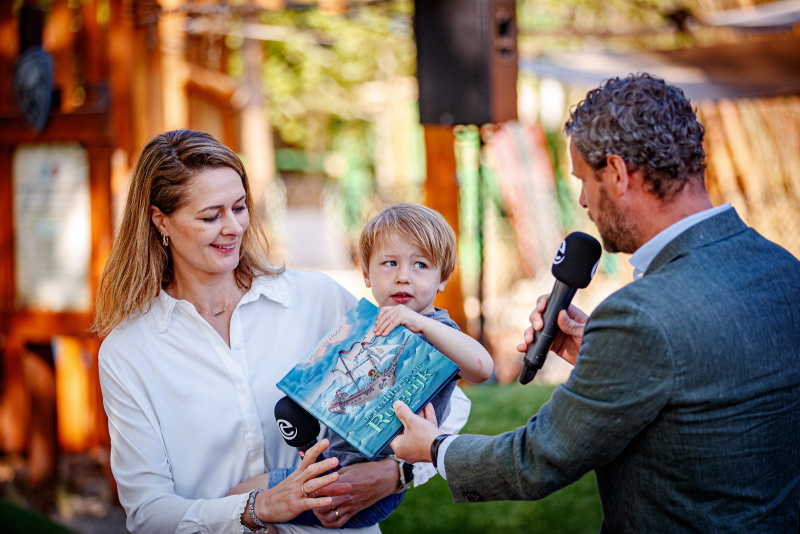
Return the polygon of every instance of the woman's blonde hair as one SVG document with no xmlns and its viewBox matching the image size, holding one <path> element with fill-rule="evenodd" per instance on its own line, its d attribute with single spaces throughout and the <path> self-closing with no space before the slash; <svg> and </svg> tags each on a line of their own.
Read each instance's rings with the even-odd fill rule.
<svg viewBox="0 0 800 534">
<path fill-rule="evenodd" d="M 249 225 L 242 238 L 238 265 L 234 271 L 239 287 L 249 288 L 254 277 L 260 274 L 277 275 L 284 270 L 270 265 L 268 240 L 257 216 L 244 165 L 235 153 L 206 133 L 183 129 L 163 133 L 150 140 L 141 151 L 134 168 L 122 221 L 118 230 L 96 294 L 94 321 L 92 329 L 102 337 L 128 317 L 136 317 L 146 312 L 163 287 L 167 287 L 173 278 L 173 269 L 169 247 L 163 246 L 161 235 L 151 220 L 150 206 L 154 206 L 169 216 L 187 203 L 193 177 L 205 170 L 228 166 L 240 175 L 246 195 L 245 203 L 248 211 Z"/>
<path fill-rule="evenodd" d="M 456 236 L 451 227 L 440 213 L 420 204 L 403 202 L 387 205 L 367 223 L 360 236 L 359 249 L 362 268 L 365 275 L 369 275 L 369 263 L 375 249 L 395 237 L 399 237 L 420 248 L 433 265 L 441 270 L 441 280 L 446 282 L 452 274 L 457 264 Z"/>
</svg>

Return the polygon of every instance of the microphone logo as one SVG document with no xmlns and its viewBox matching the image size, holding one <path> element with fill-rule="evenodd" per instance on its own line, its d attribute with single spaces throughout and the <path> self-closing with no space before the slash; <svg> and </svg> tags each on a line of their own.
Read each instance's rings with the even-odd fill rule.
<svg viewBox="0 0 800 534">
<path fill-rule="evenodd" d="M 298 431 L 291 423 L 283 419 L 279 419 L 275 421 L 281 433 L 285 440 L 290 440 L 294 439 L 297 435 Z"/>
<path fill-rule="evenodd" d="M 566 238 L 560 245 L 553 262 L 553 265 L 557 265 L 564 261 L 566 250 Z"/>
</svg>

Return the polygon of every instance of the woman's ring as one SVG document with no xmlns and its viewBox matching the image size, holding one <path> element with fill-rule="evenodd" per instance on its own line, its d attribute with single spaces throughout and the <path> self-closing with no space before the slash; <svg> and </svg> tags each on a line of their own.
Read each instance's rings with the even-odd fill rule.
<svg viewBox="0 0 800 534">
<path fill-rule="evenodd" d="M 340 518 L 338 510 L 335 506 L 331 505 L 332 510 L 335 514 L 338 520 Z"/>
<path fill-rule="evenodd" d="M 301 490 L 305 497 L 308 498 L 309 496 L 309 494 L 305 492 L 304 487 L 304 482 L 301 486 Z"/>
</svg>

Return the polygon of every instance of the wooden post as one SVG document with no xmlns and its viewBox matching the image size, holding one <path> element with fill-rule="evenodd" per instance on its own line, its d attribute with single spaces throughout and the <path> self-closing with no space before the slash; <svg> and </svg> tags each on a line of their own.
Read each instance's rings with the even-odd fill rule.
<svg viewBox="0 0 800 534">
<path fill-rule="evenodd" d="M 456 176 L 456 163 L 454 146 L 455 138 L 452 126 L 438 125 L 424 125 L 424 134 L 426 154 L 426 163 L 425 204 L 441 213 L 451 226 L 458 236 L 459 221 L 458 216 L 458 184 Z M 447 285 L 445 291 L 436 298 L 436 306 L 448 310 L 450 317 L 466 332 L 467 323 L 464 309 L 459 270 L 457 267 Z"/>
<path fill-rule="evenodd" d="M 247 168 L 251 191 L 258 211 L 259 218 L 263 221 L 267 221 L 266 194 L 275 178 L 275 159 L 271 125 L 264 111 L 263 84 L 262 66 L 264 62 L 262 42 L 251 38 L 246 38 L 243 46 L 244 60 L 244 82 L 249 98 L 247 103 L 241 112 L 241 142 Z M 254 12 L 245 16 L 246 23 L 256 25 L 258 19 Z"/>
</svg>

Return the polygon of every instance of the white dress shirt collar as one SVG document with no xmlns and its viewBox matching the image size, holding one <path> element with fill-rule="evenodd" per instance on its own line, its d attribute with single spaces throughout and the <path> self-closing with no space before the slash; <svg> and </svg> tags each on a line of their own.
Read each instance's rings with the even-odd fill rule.
<svg viewBox="0 0 800 534">
<path fill-rule="evenodd" d="M 663 230 L 643 245 L 633 253 L 629 259 L 629 263 L 634 267 L 633 279 L 638 280 L 643 276 L 649 266 L 658 254 L 673 240 L 678 236 L 693 226 L 722 212 L 731 208 L 730 202 L 723 205 L 699 212 L 682 219 Z"/>
<path fill-rule="evenodd" d="M 242 305 L 254 301 L 262 296 L 286 307 L 291 305 L 289 293 L 285 278 L 280 276 L 260 276 L 255 278 L 249 291 L 243 296 L 238 305 Z M 150 327 L 157 332 L 164 332 L 168 328 L 172 313 L 176 306 L 182 306 L 188 309 L 194 307 L 188 301 L 176 299 L 162 290 L 152 304 L 145 317 Z"/>
</svg>

